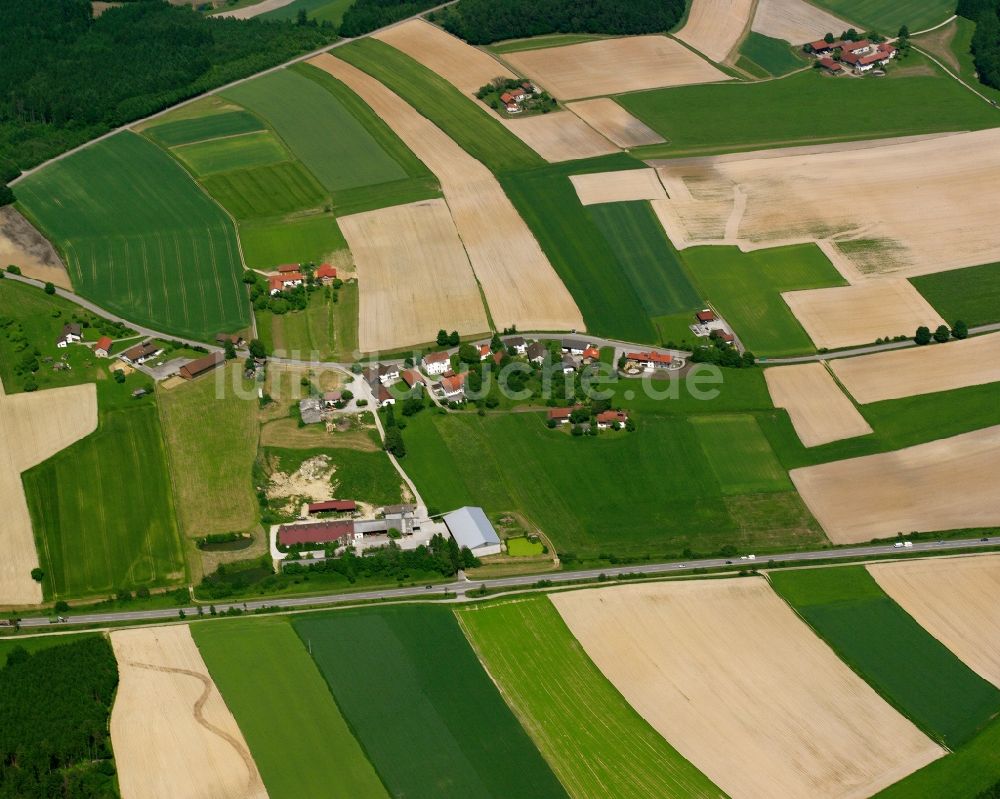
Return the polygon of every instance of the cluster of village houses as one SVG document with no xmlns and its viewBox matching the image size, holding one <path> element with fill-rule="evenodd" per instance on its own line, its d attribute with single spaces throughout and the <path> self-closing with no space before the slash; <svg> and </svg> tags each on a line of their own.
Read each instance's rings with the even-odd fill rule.
<svg viewBox="0 0 1000 799">
<path fill-rule="evenodd" d="M 822 39 L 808 44 L 809 51 L 817 58 L 821 67 L 831 74 L 839 74 L 844 72 L 845 66 L 859 75 L 876 68 L 880 68 L 897 55 L 898 49 L 888 42 L 875 43 L 868 40 L 850 41 L 835 40 L 830 43 Z"/>
<path fill-rule="evenodd" d="M 278 267 L 274 273 L 268 276 L 269 289 L 270 295 L 275 295 L 287 290 L 303 285 L 307 280 L 307 275 L 302 272 L 301 264 L 285 264 Z M 313 271 L 313 278 L 322 285 L 330 285 L 337 277 L 337 269 L 328 263 L 322 263 Z"/>
<path fill-rule="evenodd" d="M 507 113 L 512 114 L 520 113 L 522 110 L 521 104 L 535 94 L 536 90 L 533 84 L 528 81 L 524 81 L 520 86 L 505 90 L 499 97 L 504 106 Z"/>
</svg>

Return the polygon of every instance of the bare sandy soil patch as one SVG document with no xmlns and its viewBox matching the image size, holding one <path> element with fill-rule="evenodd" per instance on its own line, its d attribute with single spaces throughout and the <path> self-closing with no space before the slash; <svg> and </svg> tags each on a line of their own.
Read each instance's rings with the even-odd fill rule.
<svg viewBox="0 0 1000 799">
<path fill-rule="evenodd" d="M 603 203 L 666 199 L 666 193 L 653 168 L 575 175 L 570 177 L 581 203 L 587 205 Z"/>
<path fill-rule="evenodd" d="M 91 3 L 92 13 L 95 18 L 101 16 L 106 11 L 111 8 L 119 7 L 124 4 L 121 2 L 104 2 L 101 0 L 94 0 Z"/>
<path fill-rule="evenodd" d="M 848 23 L 804 0 L 758 0 L 757 8 L 751 27 L 753 31 L 772 38 L 783 39 L 794 45 L 799 45 L 822 38 L 829 31 L 836 36 L 852 26 Z"/>
<path fill-rule="evenodd" d="M 489 326 L 478 285 L 444 200 L 430 200 L 342 217 L 338 221 L 356 262 L 360 292 L 359 336 L 360 350 L 369 352 L 433 340 L 442 326 L 465 335 L 487 331 Z"/>
<path fill-rule="evenodd" d="M 221 12 L 214 16 L 223 17 L 229 17 L 239 19 L 249 19 L 273 10 L 281 8 L 290 4 L 294 0 L 262 0 L 262 2 L 249 6 L 228 11 Z"/>
<path fill-rule="evenodd" d="M 12 206 L 0 207 L 0 268 L 4 268 L 8 265 L 18 265 L 25 276 L 52 283 L 67 290 L 72 288 L 68 273 L 57 252 L 48 240 L 40 233 Z"/>
<path fill-rule="evenodd" d="M 567 108 L 581 118 L 586 123 L 619 147 L 626 148 L 662 143 L 665 139 L 610 98 L 599 98 L 567 104 Z"/>
<path fill-rule="evenodd" d="M 944 753 L 884 701 L 822 643 L 761 578 L 737 580 L 711 580 L 635 585 L 554 594 L 552 601 L 589 656 L 629 702 L 676 749 L 732 797 L 867 797 Z"/>
<path fill-rule="evenodd" d="M 716 62 L 724 62 L 739 43 L 750 22 L 751 15 L 754 10 L 755 0 L 693 0 L 684 26 L 675 33 L 676 37 Z"/>
<path fill-rule="evenodd" d="M 110 725 L 122 797 L 126 799 L 175 799 L 180 796 L 219 799 L 264 799 L 268 796 L 242 734 L 213 681 L 185 624 L 172 626 L 111 632 L 111 641 L 119 667 L 120 681 Z"/>
<path fill-rule="evenodd" d="M 817 347 L 830 349 L 871 343 L 880 338 L 889 338 L 901 335 L 913 335 L 917 327 L 926 324 L 932 331 L 945 322 L 941 317 L 908 281 L 903 279 L 887 279 L 843 287 L 834 287 L 782 293 L 782 296 Z"/>
<path fill-rule="evenodd" d="M 1000 237 L 995 236 L 995 210 L 1000 204 L 1000 128 L 975 132 L 874 142 L 858 142 L 811 148 L 798 148 L 657 163 L 670 193 L 669 213 L 679 240 L 712 244 L 711 234 L 725 228 L 742 194 L 745 204 L 734 221 L 735 243 L 760 246 L 792 241 L 835 240 L 855 266 L 860 280 L 887 275 L 906 277 L 1000 260 Z M 690 198 L 676 197 L 669 187 L 672 182 L 683 182 L 690 190 Z M 877 202 L 863 202 L 867 186 L 879 196 Z M 909 187 L 913 190 L 882 192 L 885 185 Z M 856 197 L 858 201 L 830 201 L 838 197 Z"/>
<path fill-rule="evenodd" d="M 1000 604 L 996 601 L 1000 593 L 1000 554 L 987 554 L 952 558 L 919 559 L 906 562 L 870 564 L 867 569 L 885 592 L 930 633 L 984 679 L 1000 687 Z"/>
<path fill-rule="evenodd" d="M 895 536 L 899 533 L 940 531 L 1000 525 L 1000 492 L 996 475 L 1000 467 L 1000 425 L 899 450 L 792 470 L 790 476 L 803 499 L 834 544 L 856 543 Z"/>
<path fill-rule="evenodd" d="M 585 329 L 582 316 L 572 297 L 548 261 L 537 242 L 491 172 L 470 156 L 437 127 L 383 85 L 360 70 L 328 54 L 323 54 L 309 61 L 350 86 L 387 123 L 438 178 L 456 226 L 498 329 L 515 325 L 523 331 Z"/>
<path fill-rule="evenodd" d="M 873 433 L 872 428 L 836 383 L 822 363 L 809 363 L 767 368 L 764 373 L 771 399 L 775 406 L 787 410 L 795 430 L 804 446 L 812 447 L 843 439 Z"/>
<path fill-rule="evenodd" d="M 936 392 L 1000 381 L 1000 332 L 944 344 L 887 352 L 831 361 L 831 367 L 839 380 L 860 404 Z"/>
<path fill-rule="evenodd" d="M 97 401 L 95 383 L 6 396 L 0 383 L 0 504 L 4 509 L 4 519 L 0 527 L 0 604 L 19 605 L 39 604 L 42 600 L 41 586 L 30 578 L 30 571 L 39 565 L 30 518 L 21 477 L 22 472 L 42 462 L 97 429 Z"/>
<path fill-rule="evenodd" d="M 728 80 L 728 76 L 675 40 L 662 36 L 650 35 L 594 41 L 559 47 L 530 50 L 506 54 L 505 58 L 515 69 L 540 85 L 561 100 L 594 97 L 647 89 Z"/>
</svg>

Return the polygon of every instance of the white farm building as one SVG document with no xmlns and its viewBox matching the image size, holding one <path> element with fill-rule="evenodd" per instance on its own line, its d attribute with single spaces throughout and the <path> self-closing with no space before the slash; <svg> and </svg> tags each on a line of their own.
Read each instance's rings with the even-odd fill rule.
<svg viewBox="0 0 1000 799">
<path fill-rule="evenodd" d="M 502 548 L 500 539 L 481 507 L 466 506 L 445 515 L 444 521 L 450 533 L 460 547 L 466 547 L 477 557 L 499 554 Z"/>
</svg>

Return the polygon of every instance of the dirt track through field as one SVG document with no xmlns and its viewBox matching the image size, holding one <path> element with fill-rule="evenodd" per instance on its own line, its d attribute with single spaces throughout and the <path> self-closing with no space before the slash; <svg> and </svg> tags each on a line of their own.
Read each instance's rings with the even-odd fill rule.
<svg viewBox="0 0 1000 799">
<path fill-rule="evenodd" d="M 996 601 L 1000 593 L 1000 554 L 987 554 L 943 559 L 924 559 L 893 563 L 871 564 L 866 567 L 880 587 L 924 628 L 984 679 L 1000 687 L 1000 604 Z"/>
<path fill-rule="evenodd" d="M 788 412 L 795 430 L 805 447 L 812 447 L 844 439 L 873 433 L 872 428 L 836 383 L 822 363 L 810 363 L 768 368 L 763 372 L 774 407 L 785 408 Z"/>
<path fill-rule="evenodd" d="M 30 577 L 30 571 L 39 564 L 21 473 L 42 462 L 95 430 L 97 426 L 96 384 L 87 384 L 12 395 L 6 395 L 0 383 L 0 504 L 4 509 L 4 520 L 0 527 L 0 605 L 27 605 L 40 603 L 42 598 L 41 586 Z"/>
<path fill-rule="evenodd" d="M 567 104 L 567 108 L 578 116 L 591 127 L 615 144 L 623 148 L 629 148 L 665 142 L 663 137 L 631 114 L 609 97 L 575 102 Z"/>
<path fill-rule="evenodd" d="M 943 531 L 1000 525 L 1000 425 L 899 450 L 792 470 L 790 476 L 803 499 L 834 544 L 850 544 L 895 536 L 899 533 Z"/>
<path fill-rule="evenodd" d="M 699 242 L 771 246 L 790 241 L 836 240 L 856 269 L 855 282 L 888 276 L 909 277 L 1000 260 L 1000 237 L 995 236 L 996 208 L 1000 206 L 1000 128 L 968 133 L 796 148 L 656 163 L 672 198 L 663 204 L 672 239 L 680 247 Z M 740 192 L 746 197 L 746 208 L 737 221 L 737 240 L 727 239 L 724 233 Z M 687 191 L 670 191 L 670 185 L 683 185 Z"/>
<path fill-rule="evenodd" d="M 662 36 L 650 35 L 601 40 L 551 48 L 537 49 L 505 54 L 505 58 L 514 68 L 561 100 L 595 97 L 645 89 L 729 80 L 728 76 L 675 40 Z"/>
<path fill-rule="evenodd" d="M 653 200 L 666 199 L 666 194 L 654 169 L 638 169 L 620 171 L 574 175 L 570 177 L 581 203 L 585 205 L 643 200 Z"/>
<path fill-rule="evenodd" d="M 833 349 L 872 343 L 879 338 L 890 338 L 900 335 L 912 336 L 921 324 L 933 330 L 945 322 L 908 280 L 900 279 L 885 279 L 844 287 L 834 287 L 782 293 L 782 296 L 817 348 Z"/>
<path fill-rule="evenodd" d="M 47 282 L 68 290 L 72 289 L 68 273 L 57 252 L 48 240 L 40 233 L 12 206 L 0 207 L 0 268 L 4 268 L 8 265 L 17 265 L 25 276 Z"/>
<path fill-rule="evenodd" d="M 360 288 L 359 341 L 361 351 L 372 352 L 433 340 L 441 328 L 469 335 L 488 331 L 489 325 L 477 283 L 446 203 L 440 199 L 425 201 L 342 217 L 338 221 L 355 260 Z"/>
<path fill-rule="evenodd" d="M 362 71 L 328 54 L 322 54 L 309 62 L 339 79 L 355 92 L 387 123 L 438 178 L 456 226 L 488 304 L 494 324 L 498 329 L 515 325 L 522 330 L 583 330 L 582 316 L 573 299 L 494 176 L 433 124 L 383 85 Z"/>
<path fill-rule="evenodd" d="M 761 578 L 705 580 L 611 587 L 554 594 L 550 598 L 589 656 L 632 706 L 687 759 L 735 799 L 787 797 L 867 797 L 942 755 L 943 751 L 886 703 L 823 644 Z"/>
<path fill-rule="evenodd" d="M 682 28 L 674 35 L 715 62 L 724 62 L 739 43 L 748 25 L 755 6 L 755 0 L 692 0 L 687 20 Z"/>
<path fill-rule="evenodd" d="M 799 45 L 820 39 L 828 32 L 833 33 L 835 37 L 852 26 L 848 23 L 804 0 L 758 0 L 757 8 L 751 27 L 753 31 L 772 38 L 783 39 L 793 45 Z"/>
<path fill-rule="evenodd" d="M 949 390 L 1000 381 L 1000 332 L 944 344 L 868 355 L 831 361 L 831 367 L 839 380 L 860 404 Z M 1000 386 L 995 400 L 1000 403 Z"/>
<path fill-rule="evenodd" d="M 174 799 L 179 796 L 209 799 L 266 799 L 267 793 L 243 736 L 212 680 L 186 625 L 112 632 L 111 641 L 119 665 L 120 683 L 111 719 L 111 732 L 123 799 Z"/>
</svg>

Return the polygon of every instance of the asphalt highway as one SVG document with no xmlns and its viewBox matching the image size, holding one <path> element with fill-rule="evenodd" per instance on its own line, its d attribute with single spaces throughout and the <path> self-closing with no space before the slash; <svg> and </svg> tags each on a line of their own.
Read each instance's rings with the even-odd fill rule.
<svg viewBox="0 0 1000 799">
<path fill-rule="evenodd" d="M 905 555 L 928 551 L 943 554 L 956 550 L 997 547 L 1000 537 L 932 541 L 915 541 L 911 548 L 895 548 L 894 542 L 862 545 L 854 547 L 761 555 L 751 561 L 740 556 L 617 566 L 584 570 L 554 572 L 475 581 L 467 580 L 435 585 L 394 588 L 306 597 L 277 597 L 227 603 L 215 603 L 216 610 L 221 614 L 234 607 L 250 611 L 261 608 L 304 608 L 379 599 L 389 600 L 418 599 L 446 592 L 456 594 L 457 601 L 468 601 L 467 591 L 484 586 L 489 589 L 513 589 L 529 587 L 542 579 L 557 584 L 597 578 L 602 574 L 610 578 L 626 574 L 684 574 L 696 569 L 724 567 L 731 564 L 734 569 L 765 568 L 769 562 L 805 562 L 817 560 L 855 560 L 890 554 Z M 107 624 L 144 621 L 155 622 L 177 619 L 180 608 L 86 614 L 68 614 L 64 617 L 69 624 Z M 61 623 L 52 618 L 37 617 L 22 619 L 21 628 L 62 627 Z M 188 617 L 196 616 L 198 609 L 195 605 L 182 608 Z M 207 613 L 207 604 L 201 608 Z"/>
</svg>

